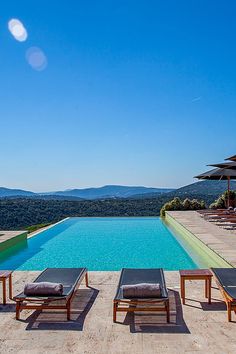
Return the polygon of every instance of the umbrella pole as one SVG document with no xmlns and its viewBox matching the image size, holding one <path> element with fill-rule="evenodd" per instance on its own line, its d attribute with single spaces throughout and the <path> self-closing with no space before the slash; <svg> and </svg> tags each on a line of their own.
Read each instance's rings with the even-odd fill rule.
<svg viewBox="0 0 236 354">
<path fill-rule="evenodd" d="M 230 205 L 230 198 L 229 194 L 230 190 L 230 177 L 229 176 L 227 177 L 228 183 L 228 209 Z"/>
</svg>

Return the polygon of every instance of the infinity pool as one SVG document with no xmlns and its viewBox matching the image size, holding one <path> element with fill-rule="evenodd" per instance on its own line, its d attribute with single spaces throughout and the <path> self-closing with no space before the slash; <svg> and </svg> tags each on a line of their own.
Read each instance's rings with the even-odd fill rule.
<svg viewBox="0 0 236 354">
<path fill-rule="evenodd" d="M 69 218 L 15 246 L 1 253 L 0 260 L 0 269 L 37 270 L 41 270 L 47 267 L 86 267 L 90 270 L 119 270 L 123 267 L 146 268 L 162 267 L 167 270 L 188 269 L 199 268 L 174 235 L 165 225 L 160 218 L 148 217 L 136 218 L 128 217 L 126 218 Z"/>
</svg>

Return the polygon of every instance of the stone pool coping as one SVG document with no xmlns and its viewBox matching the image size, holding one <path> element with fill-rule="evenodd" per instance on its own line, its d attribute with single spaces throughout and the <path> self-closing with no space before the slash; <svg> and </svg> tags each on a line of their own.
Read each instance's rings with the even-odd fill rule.
<svg viewBox="0 0 236 354">
<path fill-rule="evenodd" d="M 71 217 L 67 217 L 65 218 L 64 218 L 61 220 L 55 223 L 53 223 L 47 226 L 41 228 L 28 234 L 28 238 L 34 237 L 35 236 L 42 232 L 47 230 L 67 220 L 68 219 L 72 218 Z"/>
<path fill-rule="evenodd" d="M 58 222 L 39 229 L 31 233 L 25 230 L 15 231 L 0 230 L 0 252 L 5 250 L 21 242 L 37 235 L 42 232 L 47 230 L 63 222 L 68 219 L 70 218 L 68 217 L 63 219 Z"/>
<path fill-rule="evenodd" d="M 9 231 L 1 230 L 0 233 L 0 251 L 3 251 L 10 247 L 11 247 L 17 244 L 17 243 L 27 239 L 27 231 Z"/>
<path fill-rule="evenodd" d="M 205 245 L 223 260 L 228 263 L 228 266 L 236 267 L 236 232 L 234 231 L 222 229 L 222 228 L 205 220 L 197 211 L 168 211 L 166 214 L 167 220 L 173 220 L 186 230 L 191 233 L 194 237 L 200 241 Z"/>
</svg>

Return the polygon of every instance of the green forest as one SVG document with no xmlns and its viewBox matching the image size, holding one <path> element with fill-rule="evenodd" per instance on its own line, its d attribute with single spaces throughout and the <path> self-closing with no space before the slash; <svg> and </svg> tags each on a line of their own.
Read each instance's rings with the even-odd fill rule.
<svg viewBox="0 0 236 354">
<path fill-rule="evenodd" d="M 66 217 L 71 217 L 75 216 L 86 217 L 98 216 L 102 217 L 135 216 L 158 216 L 163 205 L 167 202 L 172 199 L 172 196 L 163 194 L 156 198 L 130 199 L 117 199 L 95 200 L 66 200 L 23 198 L 6 199 L 4 198 L 0 199 L 0 229 L 5 230 L 24 229 L 33 225 L 53 223 L 58 221 Z M 212 202 L 215 198 L 212 196 L 199 195 L 198 198 L 203 200 L 208 204 Z M 196 198 L 196 195 L 187 194 L 183 199 L 187 198 Z"/>
</svg>

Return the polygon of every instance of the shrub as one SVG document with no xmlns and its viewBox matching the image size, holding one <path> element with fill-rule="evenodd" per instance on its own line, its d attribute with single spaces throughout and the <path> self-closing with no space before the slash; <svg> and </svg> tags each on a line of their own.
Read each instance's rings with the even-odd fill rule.
<svg viewBox="0 0 236 354">
<path fill-rule="evenodd" d="M 229 206 L 234 207 L 232 208 L 236 207 L 236 192 L 234 191 L 226 191 L 213 202 L 210 206 L 211 209 L 227 208 L 228 206 L 228 195 L 229 197 Z"/>
<path fill-rule="evenodd" d="M 162 208 L 161 209 L 160 214 L 163 218 L 165 216 L 165 212 L 169 210 L 194 210 L 205 209 L 205 203 L 202 199 L 202 201 L 200 201 L 196 199 L 191 200 L 187 198 L 183 201 L 179 200 L 181 199 L 177 197 L 172 200 L 164 204 Z"/>
<path fill-rule="evenodd" d="M 170 202 L 172 210 L 180 210 L 182 207 L 182 202 L 179 197 L 176 197 Z"/>
<path fill-rule="evenodd" d="M 191 208 L 191 200 L 187 198 L 183 201 L 183 206 L 184 210 L 190 210 Z"/>
</svg>

